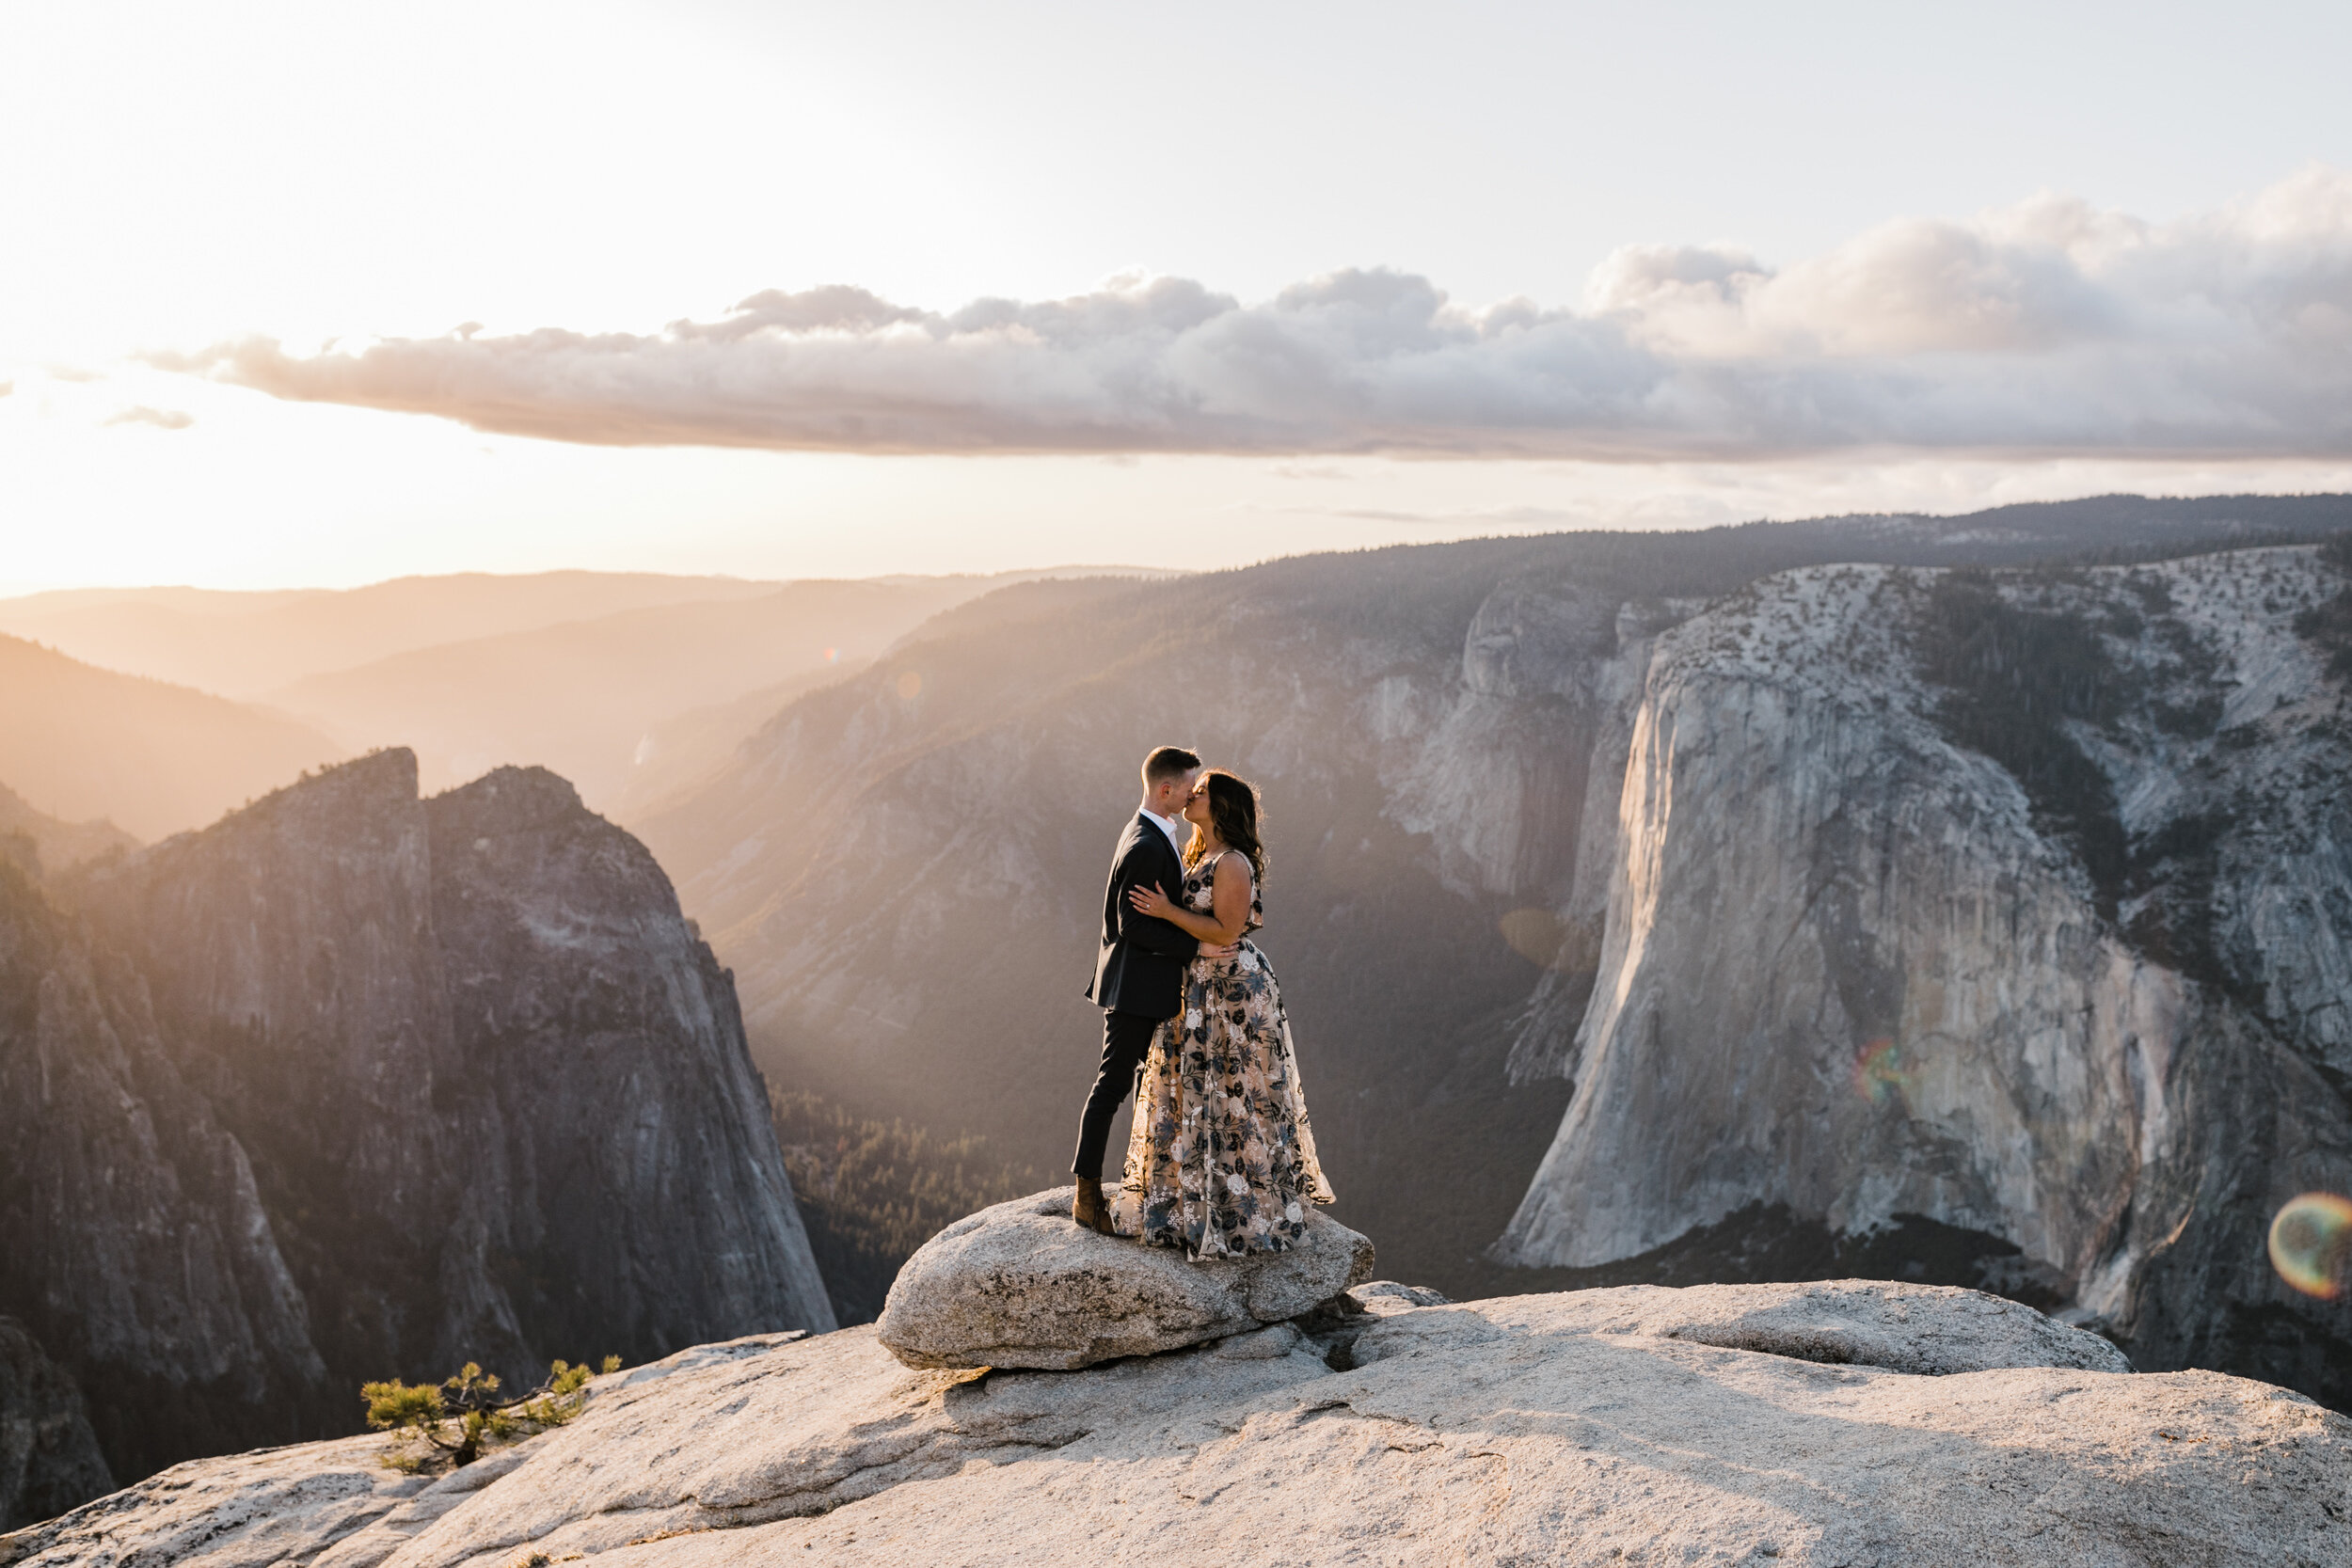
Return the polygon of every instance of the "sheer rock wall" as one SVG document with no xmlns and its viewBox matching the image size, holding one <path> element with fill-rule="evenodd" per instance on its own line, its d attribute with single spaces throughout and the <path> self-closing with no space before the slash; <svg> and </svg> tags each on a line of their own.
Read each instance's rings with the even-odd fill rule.
<svg viewBox="0 0 2352 1568">
<path fill-rule="evenodd" d="M 470 1358 L 527 1386 L 554 1356 L 648 1359 L 720 1335 L 833 1325 L 743 1039 L 730 978 L 691 932 L 652 857 L 545 771 L 503 769 L 433 800 L 418 800 L 414 758 L 395 750 L 326 771 L 197 832 L 62 880 L 63 914 L 20 877 L 0 892 L 1 1085 L 0 1145 L 15 1157 L 0 1199 L 0 1298 L 84 1384 L 113 1469 L 128 1478 L 190 1454 L 356 1429 L 358 1382 L 383 1376 L 437 1379 Z"/>
<path fill-rule="evenodd" d="M 2340 585 L 2308 548 L 2210 556 L 2140 567 L 1955 581 L 1885 567 L 1818 567 L 1772 578 L 1664 633 L 1645 657 L 1614 815 L 1584 856 L 1608 867 L 1605 938 L 1579 1029 L 1528 1045 L 1522 1056 L 1576 1083 L 1560 1132 L 1496 1253 L 1512 1263 L 1589 1266 L 1637 1256 L 1761 1203 L 1859 1233 L 1912 1214 L 2010 1240 L 2021 1277 L 2119 1337 L 2143 1367 L 2220 1366 L 2352 1399 L 2352 1325 L 2344 1306 L 2295 1293 L 2268 1267 L 2263 1238 L 2272 1213 L 2299 1192 L 2352 1192 L 2352 1110 L 2344 1092 L 2345 997 L 2352 994 L 2351 744 L 2344 694 L 2294 622 Z M 1959 594 L 1974 627 L 2074 626 L 2081 672 L 2020 671 L 1988 633 L 1967 646 L 2009 765 L 1955 741 L 1957 692 L 1921 676 Z M 2042 689 L 2080 692 L 2055 721 L 2014 694 Z M 2038 753 L 2015 737 L 2053 736 Z"/>
<path fill-rule="evenodd" d="M 0 1532 L 7 1532 L 52 1517 L 115 1487 L 77 1386 L 16 1322 L 0 1317 Z"/>
</svg>

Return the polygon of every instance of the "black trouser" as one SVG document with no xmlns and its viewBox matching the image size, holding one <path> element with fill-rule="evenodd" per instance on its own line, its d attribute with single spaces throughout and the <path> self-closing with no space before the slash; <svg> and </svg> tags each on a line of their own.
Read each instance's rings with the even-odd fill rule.
<svg viewBox="0 0 2352 1568">
<path fill-rule="evenodd" d="M 1104 1042 L 1100 1070 L 1086 1102 L 1073 1170 L 1074 1175 L 1100 1179 L 1111 1124 L 1120 1106 L 1132 1088 L 1161 1021 L 1114 1009 L 1104 1012 Z"/>
</svg>

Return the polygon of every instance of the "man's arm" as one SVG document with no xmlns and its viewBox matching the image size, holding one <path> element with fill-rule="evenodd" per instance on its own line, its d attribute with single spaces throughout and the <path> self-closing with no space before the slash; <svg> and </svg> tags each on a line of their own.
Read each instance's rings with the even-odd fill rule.
<svg viewBox="0 0 2352 1568">
<path fill-rule="evenodd" d="M 1141 951 L 1181 961 L 1189 961 L 1199 949 L 1199 941 L 1166 920 L 1136 913 L 1126 895 L 1130 889 L 1149 883 L 1173 898 L 1174 895 L 1165 884 L 1164 875 L 1155 875 L 1155 863 L 1160 858 L 1146 842 L 1138 842 L 1120 860 L 1117 873 L 1116 903 L 1119 936 Z"/>
<path fill-rule="evenodd" d="M 1139 890 L 1129 900 L 1144 918 L 1163 919 L 1174 925 L 1202 944 L 1202 950 L 1220 954 L 1230 952 L 1246 932 L 1252 902 L 1252 875 L 1249 863 L 1243 856 L 1223 855 L 1215 868 L 1211 911 L 1205 914 L 1168 900 L 1163 891 L 1154 897 L 1151 892 Z"/>
</svg>

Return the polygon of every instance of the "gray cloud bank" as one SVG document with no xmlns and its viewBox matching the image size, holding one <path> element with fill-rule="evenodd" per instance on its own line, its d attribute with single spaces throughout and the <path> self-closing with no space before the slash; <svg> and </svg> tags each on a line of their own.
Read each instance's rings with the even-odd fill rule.
<svg viewBox="0 0 2352 1568">
<path fill-rule="evenodd" d="M 657 335 L 460 332 L 303 356 L 257 338 L 153 362 L 284 398 L 437 415 L 481 430 L 581 443 L 720 446 L 879 452 L 1223 452 L 1756 459 L 1863 449 L 2155 457 L 2340 457 L 2352 453 L 2352 174 L 2315 166 L 2226 210 L 2159 226 L 2050 196 L 1963 222 L 1899 220 L 1779 270 L 1728 247 L 1628 246 L 1597 269 L 1577 309 L 1521 301 L 1466 309 L 1421 277 L 1382 270 L 1335 272 L 1248 305 L 1181 277 L 1122 277 L 1078 298 L 1032 303 L 984 298 L 946 315 L 893 304 L 850 286 L 757 293 L 718 322 L 679 321 Z"/>
</svg>

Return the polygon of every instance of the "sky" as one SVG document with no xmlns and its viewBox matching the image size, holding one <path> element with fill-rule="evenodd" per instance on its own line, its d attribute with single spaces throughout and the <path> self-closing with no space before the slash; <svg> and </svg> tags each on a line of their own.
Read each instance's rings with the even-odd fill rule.
<svg viewBox="0 0 2352 1568">
<path fill-rule="evenodd" d="M 1950 511 L 2075 494 L 2352 489 L 2352 123 L 2333 74 L 2352 51 L 2352 9 L 2339 6 L 1432 5 L 775 5 L 41 6 L 4 0 L 0 45 L 0 592 L 84 584 L 348 585 L 412 572 L 588 567 L 789 577 L 1107 562 L 1209 567 L 1315 549 L 1570 527 L 1674 527 L 1862 510 Z"/>
</svg>

